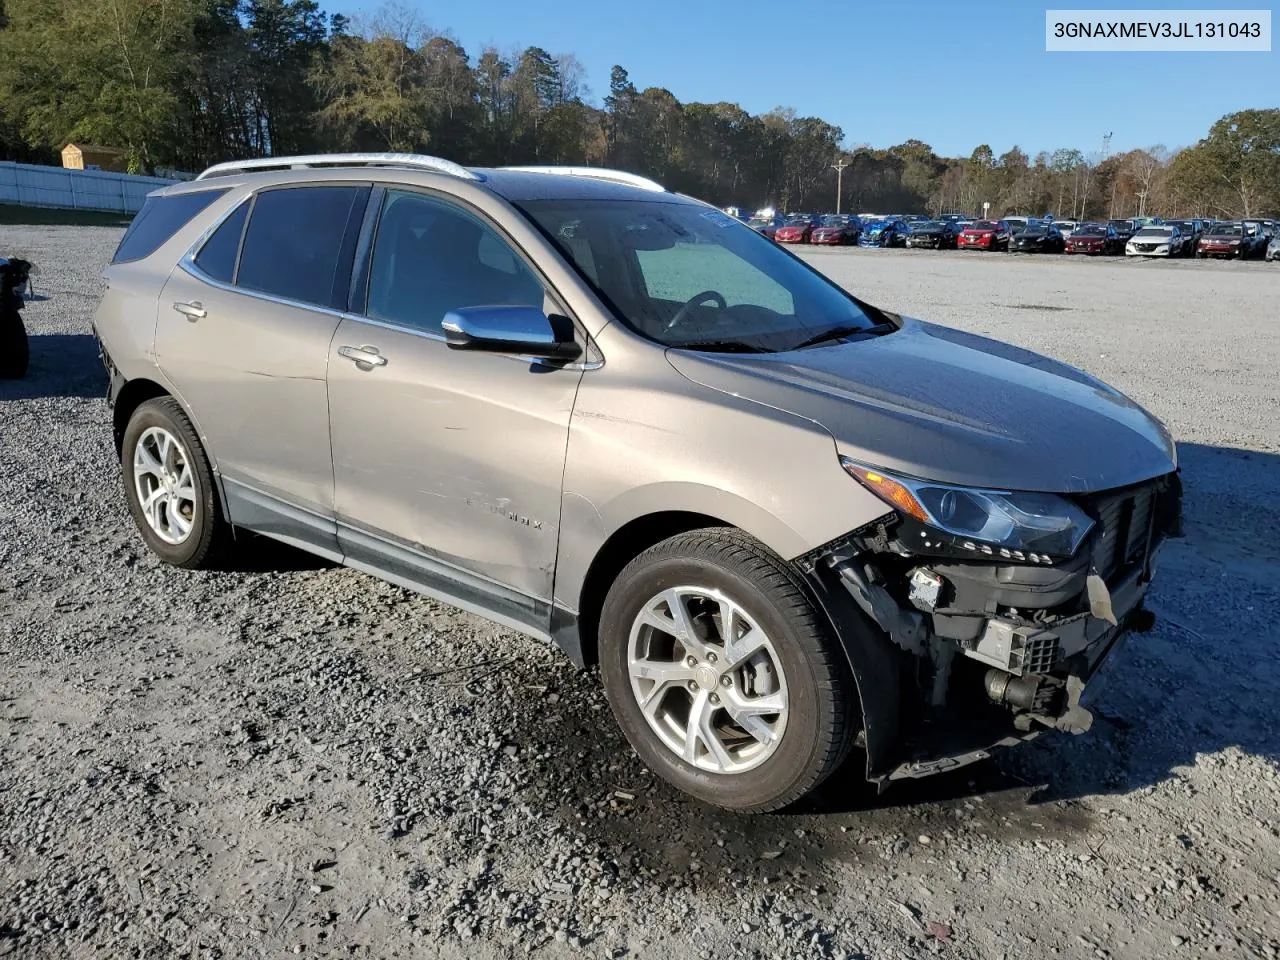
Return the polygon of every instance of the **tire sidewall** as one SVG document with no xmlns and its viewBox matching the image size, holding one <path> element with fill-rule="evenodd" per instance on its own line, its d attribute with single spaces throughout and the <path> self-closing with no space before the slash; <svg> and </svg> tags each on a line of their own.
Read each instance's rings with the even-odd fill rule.
<svg viewBox="0 0 1280 960">
<path fill-rule="evenodd" d="M 600 624 L 600 660 L 606 694 L 620 727 L 647 766 L 676 787 L 699 798 L 725 807 L 746 808 L 765 806 L 803 779 L 819 746 L 819 733 L 827 719 L 822 714 L 828 708 L 817 694 L 819 678 L 804 651 L 807 638 L 781 613 L 762 589 L 747 578 L 712 561 L 688 557 L 663 558 L 636 570 L 626 569 L 610 591 Z M 733 598 L 771 639 L 787 683 L 788 717 L 782 739 L 767 761 L 742 774 L 718 774 L 696 768 L 677 756 L 654 734 L 633 695 L 627 661 L 632 623 L 643 605 L 663 590 L 678 586 L 699 586 L 718 590 Z"/>
<path fill-rule="evenodd" d="M 213 531 L 217 504 L 207 459 L 185 416 L 170 398 L 144 402 L 132 415 L 123 436 L 121 450 L 121 469 L 128 509 L 149 549 L 165 562 L 178 566 L 184 566 L 200 560 L 208 550 Z M 191 470 L 195 492 L 196 510 L 190 535 L 181 544 L 170 544 L 159 537 L 146 521 L 137 495 L 134 465 L 135 450 L 142 433 L 153 427 L 160 427 L 174 435 L 181 443 Z"/>
</svg>

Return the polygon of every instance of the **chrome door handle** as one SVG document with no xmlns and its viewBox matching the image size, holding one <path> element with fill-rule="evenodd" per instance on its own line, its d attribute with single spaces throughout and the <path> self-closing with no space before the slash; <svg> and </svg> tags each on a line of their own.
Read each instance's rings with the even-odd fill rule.
<svg viewBox="0 0 1280 960">
<path fill-rule="evenodd" d="M 203 307 L 201 303 L 197 301 L 191 302 L 176 302 L 172 305 L 174 310 L 182 314 L 192 321 L 198 320 L 207 316 L 207 312 Z"/>
<path fill-rule="evenodd" d="M 387 364 L 387 358 L 380 354 L 377 347 L 369 345 L 354 346 L 344 345 L 338 347 L 337 351 L 339 355 L 354 362 L 363 369 L 369 369 L 375 366 L 383 366 Z"/>
</svg>

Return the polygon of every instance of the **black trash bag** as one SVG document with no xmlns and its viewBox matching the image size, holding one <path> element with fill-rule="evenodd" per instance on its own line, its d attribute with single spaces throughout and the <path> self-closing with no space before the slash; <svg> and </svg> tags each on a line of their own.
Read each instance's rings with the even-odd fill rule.
<svg viewBox="0 0 1280 960">
<path fill-rule="evenodd" d="M 24 305 L 24 295 L 33 264 L 25 260 L 13 258 L 0 258 L 0 379 L 20 379 L 26 375 L 29 362 L 29 342 L 20 312 Z"/>
</svg>

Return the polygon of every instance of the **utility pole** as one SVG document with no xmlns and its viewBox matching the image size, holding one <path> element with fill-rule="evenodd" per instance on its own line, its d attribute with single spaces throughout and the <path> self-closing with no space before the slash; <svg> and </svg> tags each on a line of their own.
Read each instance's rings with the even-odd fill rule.
<svg viewBox="0 0 1280 960">
<path fill-rule="evenodd" d="M 841 157 L 831 167 L 837 170 L 837 183 L 836 206 L 835 211 L 837 215 L 841 212 L 842 180 L 843 170 L 852 162 L 847 158 Z"/>
</svg>

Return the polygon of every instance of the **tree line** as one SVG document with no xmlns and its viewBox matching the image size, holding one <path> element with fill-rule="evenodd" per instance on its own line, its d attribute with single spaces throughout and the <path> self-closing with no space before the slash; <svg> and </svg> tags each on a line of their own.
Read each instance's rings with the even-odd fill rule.
<svg viewBox="0 0 1280 960">
<path fill-rule="evenodd" d="M 0 159 L 57 163 L 57 150 L 70 141 L 126 148 L 133 171 L 194 170 L 227 159 L 326 151 L 423 151 L 475 166 L 536 163 L 607 165 L 651 176 L 673 189 L 722 205 L 827 211 L 836 205 L 836 161 L 845 160 L 840 201 L 844 210 L 980 214 L 986 202 L 992 215 L 1051 211 L 1063 218 L 1143 215 L 1237 217 L 1280 213 L 1280 109 L 1249 109 L 1224 116 L 1195 144 L 1173 152 L 1159 146 L 1110 155 L 1068 147 L 1031 156 L 1016 147 L 998 156 L 985 144 L 963 158 L 938 156 L 928 144 L 914 139 L 886 149 L 849 145 L 841 127 L 780 107 L 757 116 L 732 103 L 683 103 L 663 87 L 636 88 L 623 66 L 612 67 L 605 95 L 595 102 L 578 59 L 534 46 L 510 52 L 487 48 L 474 57 L 446 34 L 430 30 L 408 9 L 391 5 L 360 24 L 325 12 L 311 0 L 0 0 Z"/>
</svg>

